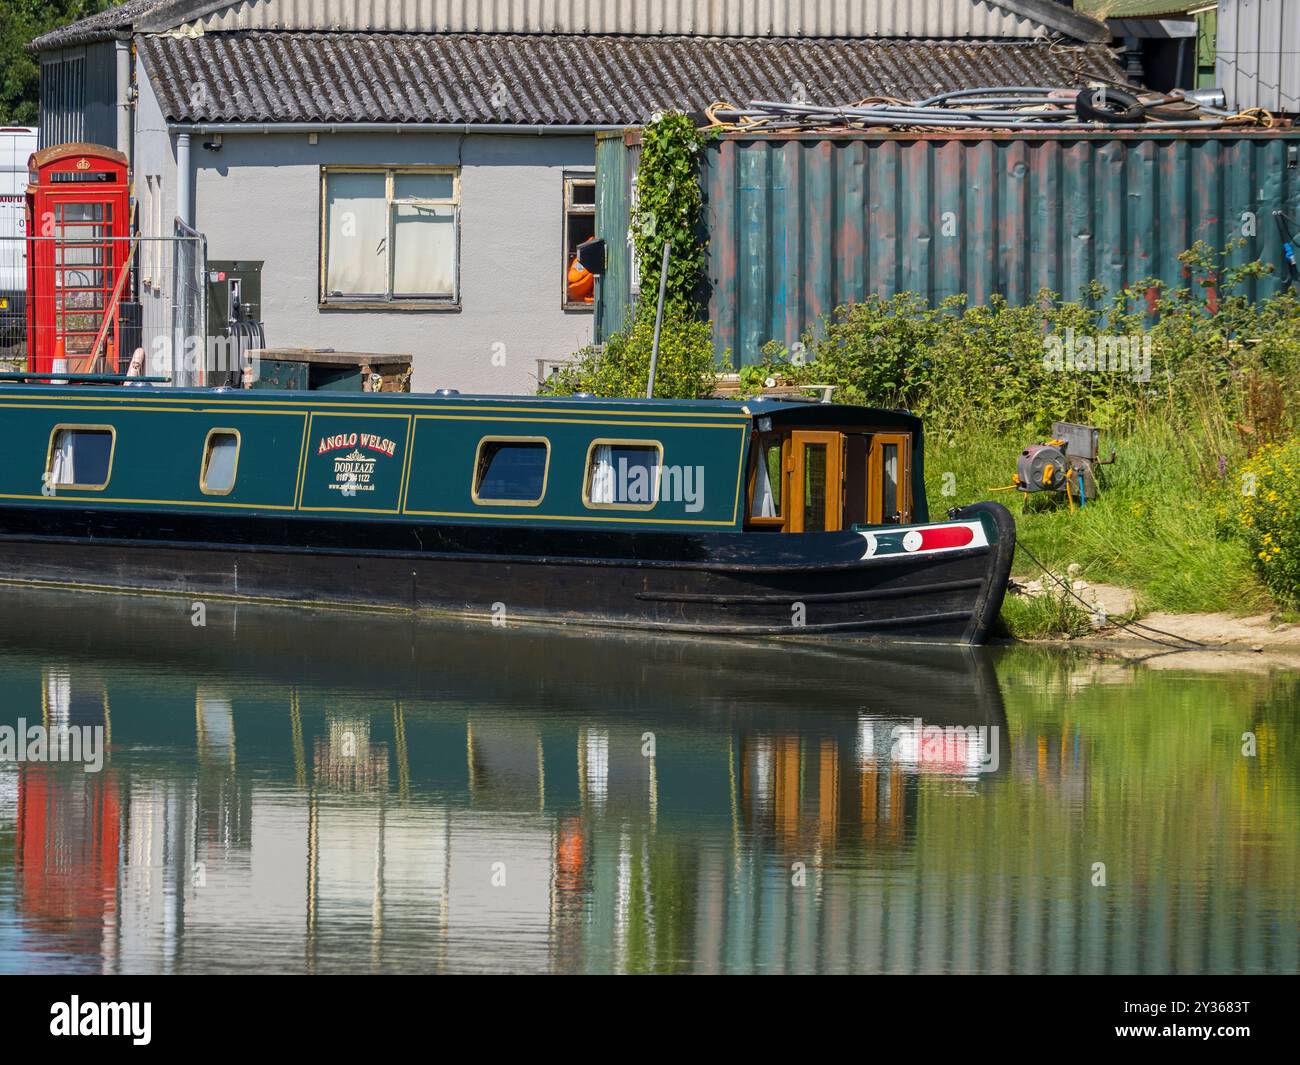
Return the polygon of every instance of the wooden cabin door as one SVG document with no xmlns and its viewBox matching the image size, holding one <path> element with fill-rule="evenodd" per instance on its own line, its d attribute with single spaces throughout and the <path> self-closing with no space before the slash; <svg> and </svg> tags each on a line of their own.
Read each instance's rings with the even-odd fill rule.
<svg viewBox="0 0 1300 1065">
<path fill-rule="evenodd" d="M 843 436 L 837 432 L 796 431 L 791 433 L 791 451 L 789 532 L 839 531 L 842 527 L 843 501 Z"/>
<path fill-rule="evenodd" d="M 910 452 L 911 438 L 906 434 L 879 434 L 873 434 L 869 467 L 868 519 L 871 524 L 906 524 L 912 521 L 912 508 L 910 488 L 911 457 Z"/>
</svg>

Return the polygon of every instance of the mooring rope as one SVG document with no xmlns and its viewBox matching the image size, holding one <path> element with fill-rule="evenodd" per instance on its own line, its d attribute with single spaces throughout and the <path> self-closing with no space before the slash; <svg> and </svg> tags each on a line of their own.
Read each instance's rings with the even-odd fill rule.
<svg viewBox="0 0 1300 1065">
<path fill-rule="evenodd" d="M 1239 647 L 1208 644 L 1136 622 L 1114 621 L 1116 626 L 1129 632 L 1139 638 L 1160 646 L 1176 650 L 1239 651 Z M 1090 614 L 1095 614 L 1095 604 L 1090 604 L 1075 592 L 1068 582 L 1064 580 L 1047 567 L 1023 542 L 1017 542 L 1016 549 L 1024 554 L 1041 569 L 1043 573 L 1088 610 Z M 1179 643 L 1170 644 L 1138 631 L 1138 628 L 1167 637 Z"/>
</svg>

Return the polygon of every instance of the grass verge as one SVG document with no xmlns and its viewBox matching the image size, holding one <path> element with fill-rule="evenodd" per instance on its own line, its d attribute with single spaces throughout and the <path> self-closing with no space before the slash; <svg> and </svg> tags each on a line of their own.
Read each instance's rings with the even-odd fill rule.
<svg viewBox="0 0 1300 1065">
<path fill-rule="evenodd" d="M 926 488 L 933 513 L 980 499 L 994 499 L 1008 505 L 1017 523 L 1019 541 L 1057 574 L 1077 563 L 1081 580 L 1131 587 L 1137 594 L 1139 615 L 1150 611 L 1256 613 L 1275 611 L 1278 605 L 1253 573 L 1247 549 L 1240 540 L 1223 533 L 1217 511 L 1231 486 L 1207 480 L 1203 470 L 1217 468 L 1218 456 L 1197 453 L 1196 443 L 1158 422 L 1148 421 L 1123 435 L 1103 435 L 1103 451 L 1116 450 L 1116 462 L 1099 469 L 1100 497 L 1070 511 L 1065 500 L 992 489 L 1009 485 L 1019 451 L 1035 439 L 988 435 L 976 424 L 956 435 L 936 433 L 926 442 Z M 1026 638 L 1083 634 L 1088 627 L 1086 614 L 1047 596 L 1037 599 L 1009 596 L 1003 608 L 1003 622 L 1009 635 Z M 1042 579 L 1039 569 L 1022 550 L 1013 571 L 1020 578 Z"/>
</svg>

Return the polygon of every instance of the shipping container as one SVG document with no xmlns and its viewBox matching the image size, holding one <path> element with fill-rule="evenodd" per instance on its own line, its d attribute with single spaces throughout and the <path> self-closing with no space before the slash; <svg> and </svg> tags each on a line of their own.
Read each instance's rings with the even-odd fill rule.
<svg viewBox="0 0 1300 1065">
<path fill-rule="evenodd" d="M 1300 219 L 1300 131 L 1269 131 L 925 134 L 848 132 L 838 135 L 724 135 L 706 148 L 701 169 L 709 253 L 708 308 L 718 352 L 735 367 L 761 361 L 760 348 L 771 339 L 790 346 L 836 307 L 875 294 L 921 293 L 932 305 L 958 293 L 981 305 L 997 294 L 1016 304 L 1032 303 L 1043 288 L 1073 299 L 1093 280 L 1114 291 L 1152 277 L 1177 287 L 1195 283 L 1177 257 L 1199 239 L 1218 249 L 1239 238 L 1246 241 L 1230 261 L 1272 263 L 1276 271 L 1246 288 L 1252 299 L 1276 293 L 1287 280 L 1275 209 Z M 597 145 L 598 233 L 609 241 L 609 269 L 598 290 L 596 329 L 599 342 L 622 326 L 636 286 L 629 227 L 640 133 L 601 135 Z"/>
</svg>

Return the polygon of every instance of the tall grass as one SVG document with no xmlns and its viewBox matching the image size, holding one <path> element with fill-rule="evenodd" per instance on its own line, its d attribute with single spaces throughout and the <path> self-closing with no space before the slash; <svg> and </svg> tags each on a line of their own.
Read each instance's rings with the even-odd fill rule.
<svg viewBox="0 0 1300 1065">
<path fill-rule="evenodd" d="M 1103 436 L 1104 448 L 1116 450 L 1115 462 L 1098 470 L 1101 496 L 1071 511 L 1063 499 L 1029 496 L 1017 491 L 994 493 L 991 489 L 1009 485 L 1019 451 L 1034 439 L 1025 434 L 930 436 L 926 449 L 926 482 L 933 509 L 991 498 L 1010 506 L 1017 520 L 1019 541 L 1057 574 L 1077 563 L 1085 580 L 1134 588 L 1141 609 L 1182 612 L 1269 609 L 1272 600 L 1253 572 L 1248 554 L 1237 540 L 1223 534 L 1214 502 L 1232 489 L 1228 476 L 1220 483 L 1202 481 L 1197 470 L 1203 464 L 1195 444 L 1174 427 L 1149 417 L 1125 431 Z M 1026 552 L 1020 552 L 1015 570 L 1020 577 L 1041 578 Z M 955 496 L 941 494 L 955 484 Z"/>
</svg>

